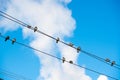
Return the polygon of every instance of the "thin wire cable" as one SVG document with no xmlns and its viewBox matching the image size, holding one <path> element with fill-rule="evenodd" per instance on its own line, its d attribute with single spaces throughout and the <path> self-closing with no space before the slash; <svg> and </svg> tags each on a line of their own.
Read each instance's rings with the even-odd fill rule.
<svg viewBox="0 0 120 80">
<path fill-rule="evenodd" d="M 25 25 L 15 20 L 8 17 L 4 15 L 0 14 L 0 16 L 4 16 L 3 17 L 10 20 L 23 26 L 25 26 Z"/>
<path fill-rule="evenodd" d="M 25 26 L 25 27 L 30 26 L 27 24 L 1 11 L 0 12 L 10 17 L 11 17 L 11 18 L 9 18 L 3 15 L 0 15 L 10 20 L 11 20 L 23 26 Z M 105 62 L 105 59 L 97 56 L 95 55 L 87 52 L 83 50 L 80 51 L 87 55 L 92 57 L 98 60 L 110 65 L 109 63 L 112 63 L 112 62 L 109 62 L 109 63 Z M 41 31 L 37 30 L 37 32 L 42 34 L 55 40 L 57 39 Z M 60 42 L 68 46 L 70 45 L 60 40 L 59 42 Z M 120 65 L 116 64 L 115 65 L 117 65 L 117 67 L 114 68 L 120 69 L 119 67 L 120 67 Z M 69 46 L 73 48 L 76 49 L 76 47 L 73 46 Z M 34 27 L 31 27 L 30 29 L 34 30 Z M 12 19 L 11 18 L 12 18 Z M 14 19 L 14 20 L 13 19 Z M 17 20 L 17 21 L 16 20 Z M 22 23 L 22 24 L 21 23 Z"/>
<path fill-rule="evenodd" d="M 30 79 L 29 79 L 23 76 L 10 72 L 0 68 L 0 74 L 6 75 L 7 77 L 12 78 L 16 80 L 32 80 Z"/>
<path fill-rule="evenodd" d="M 15 18 L 10 15 L 9 15 L 6 13 L 2 11 L 0 11 L 0 13 L 2 13 L 7 16 L 10 17 L 15 20 L 22 23 L 22 24 L 29 25 Z"/>
<path fill-rule="evenodd" d="M 20 78 L 20 80 L 22 79 L 23 80 L 33 80 L 31 79 L 30 79 L 22 75 L 17 74 L 6 70 L 2 68 L 0 68 L 0 70 L 2 70 L 4 72 L 9 74 L 18 78 Z"/>
<path fill-rule="evenodd" d="M 6 75 L 7 77 L 17 80 L 21 80 L 21 78 L 19 78 L 13 75 L 3 72 L 0 71 L 0 74 Z"/>
<path fill-rule="evenodd" d="M 15 43 L 19 44 L 20 45 L 31 49 L 41 53 L 52 57 L 62 61 L 64 59 L 62 59 L 58 57 L 45 52 L 32 47 L 22 43 L 16 41 Z M 120 80 L 118 79 L 113 77 L 100 72 L 87 68 L 74 63 L 72 63 L 72 65 L 82 68 L 83 68 L 89 71 L 93 72 L 97 74 L 104 75 L 110 78 L 116 80 Z M 5 37 L 1 35 L 0 36 L 1 37 L 5 39 L 7 37 Z M 69 61 L 65 60 L 65 62 L 70 63 Z M 8 39 L 11 41 L 12 41 L 12 39 Z"/>
<path fill-rule="evenodd" d="M 110 65 L 111 65 L 111 62 L 108 63 L 105 61 L 106 60 L 95 55 L 93 55 L 83 50 L 80 51 L 90 56 L 92 56 L 100 61 L 102 61 L 102 62 L 107 64 Z M 118 64 L 114 64 L 117 66 L 112 66 L 113 67 L 119 70 L 120 70 L 120 66 L 118 66 L 116 65 Z"/>
<path fill-rule="evenodd" d="M 30 26 L 30 28 L 28 29 L 34 30 L 34 27 L 33 27 L 17 19 L 2 11 L 0 11 L 0 13 L 3 13 L 1 14 L 0 15 L 6 18 L 19 24 L 23 26 L 28 28 L 28 26 Z M 93 57 L 93 58 L 98 60 L 109 65 L 111 64 L 112 62 L 107 63 L 105 60 L 105 59 L 93 54 L 85 51 L 81 49 L 80 51 L 85 54 L 91 57 Z M 46 36 L 55 40 L 57 40 L 57 39 L 39 30 L 35 31 Z M 60 40 L 58 41 L 64 44 L 77 50 L 78 49 L 74 46 L 71 46 L 67 43 L 66 43 L 63 41 Z M 120 65 L 116 64 L 113 65 L 117 65 L 112 67 L 116 68 L 120 70 Z M 3 14 L 4 14 L 4 15 L 3 16 Z M 5 15 L 6 15 L 6 16 L 5 17 Z M 8 17 L 7 18 L 7 16 L 8 16 Z M 110 63 L 110 64 L 109 64 L 109 63 Z"/>
</svg>

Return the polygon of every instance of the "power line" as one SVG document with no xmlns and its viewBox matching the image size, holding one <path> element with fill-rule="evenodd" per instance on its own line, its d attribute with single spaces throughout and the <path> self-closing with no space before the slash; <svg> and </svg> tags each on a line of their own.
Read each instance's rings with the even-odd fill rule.
<svg viewBox="0 0 120 80">
<path fill-rule="evenodd" d="M 113 64 L 111 63 L 113 62 L 107 61 L 105 60 L 107 59 L 104 59 L 95 55 L 92 54 L 83 50 L 80 51 L 84 53 L 85 53 L 85 54 L 95 58 L 96 59 L 100 61 L 109 65 Z M 120 66 L 119 65 L 115 63 L 116 64 L 114 64 L 111 66 L 117 69 L 120 70 Z M 116 66 L 113 66 L 114 65 Z"/>
<path fill-rule="evenodd" d="M 2 11 L 0 11 L 1 15 L 0 13 L 0 16 L 2 16 L 6 18 L 19 24 L 23 26 L 29 25 L 13 17 Z"/>
<path fill-rule="evenodd" d="M 1 68 L 0 69 L 0 74 L 6 75 L 7 77 L 17 80 L 31 80 L 33 79 L 29 79 L 25 77 L 14 73 Z"/>
<path fill-rule="evenodd" d="M 25 25 L 19 22 L 12 19 L 1 14 L 0 15 L 0 16 L 4 16 L 3 17 L 8 19 L 19 24 L 23 26 L 25 26 Z"/>
<path fill-rule="evenodd" d="M 59 60 L 63 61 L 63 59 L 60 58 L 51 54 L 45 52 L 32 47 L 22 43 L 16 41 L 13 43 L 16 43 L 20 45 L 31 49 L 46 55 L 50 56 Z M 104 75 L 110 78 L 116 80 L 120 80 L 118 79 L 113 77 L 105 74 L 97 71 L 95 70 L 90 69 L 77 64 L 70 61 L 64 60 L 65 63 L 66 62 L 78 67 L 83 68 L 89 71 L 102 75 Z M 0 37 L 4 38 L 5 40 L 7 37 L 0 35 Z M 6 39 L 12 41 L 12 44 L 14 39 L 7 38 L 9 39 Z"/>
<path fill-rule="evenodd" d="M 85 54 L 91 57 L 93 57 L 93 58 L 105 63 L 109 65 L 111 65 L 115 68 L 120 69 L 120 65 L 115 63 L 113 64 L 114 63 L 110 61 L 108 62 L 107 63 L 106 59 L 102 58 L 91 53 L 87 52 L 83 50 L 79 47 L 75 48 L 77 47 L 73 46 L 73 44 L 69 44 L 64 42 L 65 41 L 62 41 L 58 38 L 56 38 L 45 33 L 37 29 L 37 27 L 35 27 L 35 28 L 17 19 L 2 11 L 0 11 L 0 16 L 4 16 L 3 17 L 8 19 L 19 24 L 32 30 L 34 30 L 34 32 L 37 32 L 46 36 L 55 40 L 56 40 L 56 43 L 60 42 L 64 44 L 77 50 L 78 54 L 79 52 L 80 51 Z M 115 66 L 114 67 L 114 65 L 115 65 Z"/>
</svg>

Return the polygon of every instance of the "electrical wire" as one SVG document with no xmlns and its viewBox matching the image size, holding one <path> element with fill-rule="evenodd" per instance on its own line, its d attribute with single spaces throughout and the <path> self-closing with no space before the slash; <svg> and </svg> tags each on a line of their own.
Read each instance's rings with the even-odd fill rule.
<svg viewBox="0 0 120 80">
<path fill-rule="evenodd" d="M 64 60 L 60 58 L 51 54 L 45 52 L 32 47 L 22 43 L 16 41 L 14 42 L 20 45 L 31 49 L 46 55 L 50 56 L 59 60 L 63 61 Z M 105 74 L 92 69 L 87 68 L 82 66 L 75 63 L 70 63 L 69 61 L 65 60 L 65 62 L 69 63 L 80 68 L 83 68 L 89 71 L 93 72 L 97 74 L 104 75 L 110 78 L 116 80 L 120 80 L 118 79 L 113 77 Z M 0 35 L 0 37 L 5 39 L 7 37 Z M 8 39 L 11 41 L 13 41 L 13 39 Z"/>
<path fill-rule="evenodd" d="M 0 74 L 6 75 L 7 77 L 17 80 L 31 80 L 33 79 L 29 79 L 25 77 L 14 73 L 1 68 L 0 69 Z"/>
<path fill-rule="evenodd" d="M 10 20 L 23 26 L 25 26 L 25 25 L 15 20 L 8 17 L 4 15 L 0 14 L 0 16 L 4 16 L 3 17 Z"/>
<path fill-rule="evenodd" d="M 2 16 L 10 20 L 19 24 L 32 30 L 34 30 L 34 27 L 31 26 L 17 19 L 2 11 L 0 11 L 0 16 Z M 95 59 L 100 61 L 109 65 L 113 63 L 111 62 L 106 62 L 105 59 L 91 53 L 85 51 L 81 49 L 80 50 L 81 52 Z M 35 31 L 46 36 L 55 40 L 56 40 L 58 39 L 45 33 L 39 30 Z M 78 49 L 74 46 L 71 46 L 67 43 L 63 41 L 60 40 L 58 41 L 64 44 L 77 50 Z M 120 65 L 115 63 L 114 66 L 111 67 L 113 67 L 120 70 Z"/>
<path fill-rule="evenodd" d="M 92 54 L 83 50 L 80 51 L 84 53 L 85 53 L 85 54 L 95 58 L 96 59 L 100 61 L 109 65 L 111 65 L 112 62 L 106 62 L 105 59 L 102 58 Z M 114 64 L 116 65 L 111 67 L 113 67 L 119 70 L 120 70 L 120 66 L 118 64 Z"/>
<path fill-rule="evenodd" d="M 8 14 L 2 11 L 0 11 L 1 14 L 0 15 L 8 19 L 9 19 L 16 22 L 20 22 L 18 24 L 20 23 L 21 25 L 23 25 L 23 26 L 27 26 L 28 24 L 25 23 L 9 15 Z M 4 15 L 6 15 L 4 16 Z M 6 17 L 6 16 L 8 16 Z"/>
</svg>

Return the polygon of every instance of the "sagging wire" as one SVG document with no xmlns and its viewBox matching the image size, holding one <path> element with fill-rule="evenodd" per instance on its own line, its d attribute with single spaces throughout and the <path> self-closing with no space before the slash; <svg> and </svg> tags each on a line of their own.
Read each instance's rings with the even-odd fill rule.
<svg viewBox="0 0 120 80">
<path fill-rule="evenodd" d="M 33 80 L 25 77 L 26 76 L 19 75 L 14 73 L 1 68 L 0 69 L 0 74 L 4 75 L 15 80 Z"/>
<path fill-rule="evenodd" d="M 8 36 L 6 36 L 6 37 L 2 35 L 0 35 L 1 39 L 2 38 L 6 40 L 4 41 L 10 40 L 12 44 L 13 42 L 20 45 L 31 49 L 41 53 L 52 57 L 62 61 L 64 64 L 66 62 L 71 64 L 80 68 L 83 68 L 89 71 L 93 72 L 97 74 L 104 75 L 110 78 L 116 80 L 120 80 L 118 79 L 113 77 L 105 74 L 92 69 L 87 68 L 73 62 L 74 61 L 69 60 L 71 61 L 68 61 L 64 58 L 66 57 L 60 58 L 51 54 L 45 52 L 32 47 L 25 44 L 21 43 L 17 41 L 16 41 L 15 37 L 14 39 L 10 39 L 10 35 L 8 39 Z M 13 40 L 15 39 L 15 41 Z M 6 39 L 7 37 L 7 40 Z"/>
<path fill-rule="evenodd" d="M 8 19 L 19 24 L 32 30 L 35 32 L 37 32 L 46 36 L 55 40 L 57 44 L 58 43 L 60 42 L 66 45 L 75 49 L 76 49 L 77 53 L 81 52 L 89 56 L 94 58 L 95 59 L 96 59 L 102 62 L 112 66 L 113 67 L 120 70 L 120 65 L 118 64 L 114 61 L 106 61 L 107 58 L 105 59 L 91 53 L 85 51 L 80 48 L 82 47 L 75 47 L 74 44 L 70 43 L 67 43 L 59 39 L 61 38 L 58 37 L 56 38 L 45 33 L 37 29 L 39 28 L 37 26 L 33 27 L 27 24 L 26 23 L 19 20 L 6 13 L 2 11 L 0 11 L 0 16 L 4 16 L 3 17 Z"/>
</svg>

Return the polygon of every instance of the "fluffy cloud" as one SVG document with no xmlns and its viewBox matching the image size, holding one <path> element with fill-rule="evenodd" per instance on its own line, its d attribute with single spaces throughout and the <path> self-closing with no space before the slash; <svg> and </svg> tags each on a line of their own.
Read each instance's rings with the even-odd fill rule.
<svg viewBox="0 0 120 80">
<path fill-rule="evenodd" d="M 66 7 L 63 6 L 66 5 L 72 1 L 70 0 L 11 0 L 9 4 L 8 2 L 6 13 L 7 13 L 29 24 L 33 26 L 37 26 L 39 29 L 40 30 L 50 35 L 55 37 L 59 36 L 63 41 L 64 39 L 64 37 L 69 37 L 72 35 L 75 28 L 75 21 L 71 15 L 72 15 L 71 10 L 70 10 Z M 85 74 L 85 70 L 81 68 L 79 68 L 67 63 L 62 64 L 61 62 L 45 55 L 37 52 L 34 53 L 39 57 L 41 64 L 40 74 L 37 80 L 79 80 L 91 80 L 91 78 Z M 30 46 L 34 47 L 43 51 L 45 51 L 52 54 L 58 56 L 56 55 L 64 56 L 67 60 L 71 60 L 77 63 L 77 55 L 75 50 L 69 47 L 59 43 L 57 46 L 55 43 L 55 41 L 47 37 L 37 33 L 35 33 L 32 31 L 26 28 L 21 27 L 23 26 L 18 26 L 18 24 L 16 24 L 8 20 L 6 22 L 6 19 L 3 19 L 0 23 L 3 26 L 0 26 L 2 29 L 3 27 L 5 31 L 11 31 L 16 30 L 20 27 L 22 28 L 23 32 L 23 37 L 26 38 L 30 37 L 34 38 L 33 41 L 30 42 Z"/>
<path fill-rule="evenodd" d="M 106 76 L 102 75 L 100 75 L 97 80 L 108 80 L 108 78 Z"/>
<path fill-rule="evenodd" d="M 67 4 L 71 2 L 71 0 L 61 0 L 59 1 L 63 2 Z"/>
</svg>

